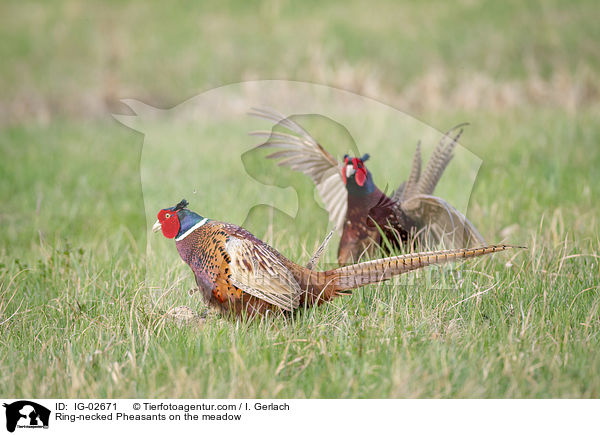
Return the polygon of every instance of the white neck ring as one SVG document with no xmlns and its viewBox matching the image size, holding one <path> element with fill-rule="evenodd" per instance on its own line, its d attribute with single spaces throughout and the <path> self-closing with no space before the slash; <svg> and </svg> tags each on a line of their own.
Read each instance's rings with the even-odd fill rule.
<svg viewBox="0 0 600 435">
<path fill-rule="evenodd" d="M 208 220 L 208 218 L 204 218 L 193 226 L 180 236 L 175 239 L 175 241 L 180 241 L 184 239 L 190 234 L 198 228 L 199 228 L 205 224 Z"/>
</svg>

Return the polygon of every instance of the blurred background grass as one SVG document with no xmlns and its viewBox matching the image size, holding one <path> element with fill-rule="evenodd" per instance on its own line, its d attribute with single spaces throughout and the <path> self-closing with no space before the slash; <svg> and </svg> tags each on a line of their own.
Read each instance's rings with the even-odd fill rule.
<svg viewBox="0 0 600 435">
<path fill-rule="evenodd" d="M 598 2 L 591 1 L 469 1 L 383 2 L 368 6 L 362 2 L 151 2 L 3 1 L 0 5 L 0 151 L 1 198 L 0 231 L 0 396 L 129 396 L 432 397 L 597 397 L 600 393 L 600 361 L 593 350 L 599 343 L 598 289 L 600 142 L 600 34 Z M 213 87 L 254 79 L 285 79 L 320 83 L 362 94 L 393 106 L 442 131 L 464 120 L 472 123 L 460 143 L 484 160 L 472 194 L 469 217 L 489 240 L 508 239 L 531 246 L 520 274 L 495 262 L 489 271 L 505 290 L 446 314 L 445 309 L 480 289 L 470 287 L 456 292 L 381 294 L 373 289 L 301 318 L 296 329 L 282 322 L 254 329 L 217 321 L 203 333 L 171 328 L 144 307 L 146 229 L 139 168 L 143 136 L 115 122 L 109 113 L 130 113 L 118 99 L 135 98 L 165 109 Z M 193 281 L 179 267 L 173 289 L 178 291 Z M 170 300 L 189 304 L 184 296 Z"/>
<path fill-rule="evenodd" d="M 591 181 L 598 176 L 597 168 L 588 164 L 596 151 L 574 141 L 576 135 L 593 135 L 589 127 L 598 112 L 600 77 L 600 29 L 594 21 L 598 7 L 594 1 L 492 2 L 467 0 L 453 4 L 433 1 L 421 4 L 380 1 L 376 7 L 365 7 L 361 2 L 333 2 L 326 4 L 265 1 L 251 5 L 244 2 L 178 2 L 168 5 L 153 1 L 142 7 L 130 2 L 2 2 L 0 20 L 0 54 L 2 58 L 0 108 L 4 164 L 12 168 L 3 170 L 5 203 L 13 203 L 19 212 L 40 208 L 44 186 L 67 184 L 79 194 L 88 188 L 101 194 L 99 201 L 115 192 L 101 209 L 132 210 L 140 207 L 132 195 L 122 195 L 122 189 L 138 190 L 138 160 L 143 136 L 122 128 L 109 117 L 109 113 L 130 113 L 118 100 L 132 97 L 165 109 L 201 92 L 227 83 L 255 79 L 283 79 L 307 81 L 343 88 L 392 105 L 442 131 L 457 122 L 469 121 L 473 124 L 462 143 L 488 164 L 522 164 L 525 171 L 532 157 L 548 159 L 556 166 L 565 163 L 558 154 L 565 152 L 576 167 L 586 166 L 581 174 Z M 547 197 L 557 188 L 585 190 L 586 198 L 597 198 L 597 188 L 554 178 L 553 166 L 546 165 L 550 184 L 540 194 Z M 544 132 L 545 124 L 560 119 L 567 142 L 555 143 Z M 499 139 L 510 128 L 519 130 L 518 143 L 489 147 L 493 135 Z M 140 220 L 128 214 L 122 223 L 139 234 Z M 101 161 L 82 159 L 92 151 Z M 113 179 L 103 178 L 100 173 L 111 169 Z M 504 190 L 517 192 L 522 186 L 513 185 Z M 62 207 L 52 212 L 66 217 Z M 75 219 L 81 226 L 90 218 Z M 17 237 L 18 229 L 5 237 Z M 31 163 L 37 170 L 23 169 Z M 575 196 L 560 195 L 561 201 Z"/>
<path fill-rule="evenodd" d="M 148 3 L 143 6 L 128 2 L 93 2 L 61 1 L 55 3 L 6 1 L 1 6 L 2 100 L 3 119 L 16 122 L 33 118 L 47 121 L 57 116 L 79 117 L 102 116 L 121 98 L 134 97 L 158 107 L 170 107 L 202 91 L 233 82 L 256 79 L 287 79 L 321 83 L 358 92 L 412 113 L 425 110 L 488 109 L 500 110 L 523 106 L 553 106 L 572 112 L 598 103 L 600 30 L 594 21 L 598 7 L 595 1 L 510 1 L 499 4 L 491 1 L 466 0 L 458 2 L 431 1 L 422 3 L 384 1 L 371 8 L 357 1 L 328 3 L 275 1 L 248 3 L 243 1 Z"/>
</svg>

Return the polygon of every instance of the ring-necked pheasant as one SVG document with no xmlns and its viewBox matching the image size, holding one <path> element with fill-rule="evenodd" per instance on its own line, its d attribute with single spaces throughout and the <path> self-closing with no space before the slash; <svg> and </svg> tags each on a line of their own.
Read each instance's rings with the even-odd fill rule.
<svg viewBox="0 0 600 435">
<path fill-rule="evenodd" d="M 255 131 L 252 135 L 268 137 L 268 141 L 256 147 L 279 149 L 267 158 L 281 159 L 278 164 L 306 174 L 313 180 L 328 212 L 330 220 L 342 233 L 338 253 L 338 263 L 345 264 L 355 261 L 365 252 L 373 252 L 373 248 L 383 243 L 382 233 L 392 245 L 408 244 L 412 241 L 438 243 L 442 241 L 447 245 L 459 247 L 480 246 L 485 244 L 485 240 L 465 216 L 441 198 L 432 195 L 437 184 L 453 155 L 453 150 L 463 130 L 461 125 L 446 133 L 434 151 L 425 169 L 421 172 L 421 151 L 419 142 L 416 149 L 409 178 L 389 197 L 375 185 L 372 175 L 365 165 L 370 155 L 359 157 L 344 156 L 343 162 L 339 162 L 316 141 L 306 130 L 293 120 L 271 110 L 253 109 L 249 114 L 273 121 L 288 131 Z"/>
<path fill-rule="evenodd" d="M 337 296 L 350 293 L 351 289 L 382 281 L 397 275 L 432 264 L 449 262 L 464 258 L 475 257 L 511 248 L 506 245 L 495 245 L 473 249 L 461 249 L 411 254 L 381 259 L 325 271 L 314 271 L 313 267 L 324 245 L 319 249 L 307 267 L 296 264 L 244 229 L 232 224 L 210 220 L 187 209 L 188 202 L 183 200 L 175 206 L 160 210 L 153 228 L 154 233 L 160 230 L 166 238 L 174 238 L 177 249 L 181 257 L 192 269 L 198 286 L 208 304 L 239 316 L 253 317 L 269 312 L 291 312 L 301 307 L 321 304 Z"/>
</svg>

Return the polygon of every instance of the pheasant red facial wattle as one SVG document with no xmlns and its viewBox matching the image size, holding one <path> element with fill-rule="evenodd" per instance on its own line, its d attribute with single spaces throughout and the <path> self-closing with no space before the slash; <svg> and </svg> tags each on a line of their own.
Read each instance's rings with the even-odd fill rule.
<svg viewBox="0 0 600 435">
<path fill-rule="evenodd" d="M 341 173 L 344 184 L 347 184 L 347 168 L 351 163 L 353 167 L 354 171 L 353 175 L 356 183 L 358 186 L 363 187 L 367 178 L 367 170 L 364 164 L 363 160 L 356 157 L 351 158 L 351 160 L 348 156 L 344 156 L 344 165 L 341 169 Z"/>
<path fill-rule="evenodd" d="M 163 209 L 158 213 L 157 218 L 161 226 L 161 230 L 164 236 L 171 239 L 176 237 L 179 232 L 180 228 L 180 222 L 176 211 L 167 210 Z"/>
<path fill-rule="evenodd" d="M 355 180 L 358 185 L 362 187 L 364 184 L 366 180 L 367 176 L 367 172 L 362 160 L 361 160 L 357 158 L 353 158 L 352 160 L 353 166 L 355 170 Z"/>
</svg>

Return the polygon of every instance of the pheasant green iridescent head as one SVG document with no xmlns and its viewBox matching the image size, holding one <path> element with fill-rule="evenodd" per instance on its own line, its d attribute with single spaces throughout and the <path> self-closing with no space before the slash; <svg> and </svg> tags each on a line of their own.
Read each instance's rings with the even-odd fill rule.
<svg viewBox="0 0 600 435">
<path fill-rule="evenodd" d="M 157 220 L 152 228 L 153 232 L 157 232 L 161 230 L 164 236 L 168 238 L 174 238 L 178 241 L 183 239 L 191 232 L 202 224 L 206 223 L 207 219 L 187 209 L 189 203 L 184 199 L 176 205 L 172 207 L 160 210 L 157 215 Z"/>
<path fill-rule="evenodd" d="M 365 187 L 368 189 L 372 183 L 372 179 L 368 170 L 364 164 L 369 158 L 369 154 L 364 154 L 361 158 L 344 156 L 344 164 L 342 168 L 342 178 L 349 191 L 354 189 L 362 190 L 361 188 Z"/>
</svg>

